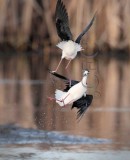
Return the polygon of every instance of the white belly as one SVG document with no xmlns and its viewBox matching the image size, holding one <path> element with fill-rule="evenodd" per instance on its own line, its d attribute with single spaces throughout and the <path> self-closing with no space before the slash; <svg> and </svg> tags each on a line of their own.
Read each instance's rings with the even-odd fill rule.
<svg viewBox="0 0 130 160">
<path fill-rule="evenodd" d="M 81 51 L 82 49 L 81 45 L 70 40 L 68 41 L 64 41 L 60 42 L 57 46 L 58 47 L 61 49 L 62 49 L 62 58 L 66 58 L 67 60 L 74 59 L 76 56 L 78 51 Z"/>
</svg>

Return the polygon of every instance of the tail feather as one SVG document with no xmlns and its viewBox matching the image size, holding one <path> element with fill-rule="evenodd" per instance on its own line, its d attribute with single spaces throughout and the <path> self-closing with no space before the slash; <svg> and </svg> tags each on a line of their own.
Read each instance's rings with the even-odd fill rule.
<svg viewBox="0 0 130 160">
<path fill-rule="evenodd" d="M 56 46 L 62 50 L 63 50 L 64 46 L 66 43 L 66 41 L 61 41 L 63 42 L 59 42 Z"/>
<path fill-rule="evenodd" d="M 62 99 L 60 98 L 66 93 L 60 90 L 56 89 L 55 94 L 55 98 L 58 100 Z"/>
<path fill-rule="evenodd" d="M 84 50 L 80 44 L 76 43 L 75 42 L 76 51 L 78 52 Z"/>
<path fill-rule="evenodd" d="M 62 97 L 66 92 L 64 92 L 60 90 L 57 89 L 55 92 L 55 95 L 56 101 L 60 106 L 64 106 L 64 103 L 61 101 L 60 101 Z"/>
</svg>

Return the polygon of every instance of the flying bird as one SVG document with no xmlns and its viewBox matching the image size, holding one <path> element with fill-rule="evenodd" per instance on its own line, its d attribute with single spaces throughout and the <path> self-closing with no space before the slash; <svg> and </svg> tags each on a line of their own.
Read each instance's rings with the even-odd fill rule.
<svg viewBox="0 0 130 160">
<path fill-rule="evenodd" d="M 92 25 L 95 18 L 95 14 L 89 24 L 86 27 L 79 35 L 74 42 L 74 39 L 73 41 L 71 30 L 70 32 L 69 23 L 68 14 L 66 9 L 65 6 L 61 0 L 58 0 L 57 2 L 55 14 L 56 18 L 56 25 L 57 33 L 60 38 L 62 41 L 56 45 L 56 46 L 62 50 L 62 54 L 61 59 L 57 67 L 53 72 L 57 72 L 58 69 L 61 63 L 64 58 L 70 61 L 68 63 L 66 67 L 66 69 L 67 69 L 72 59 L 74 59 L 76 57 L 77 53 L 78 52 L 83 50 L 82 45 L 81 47 L 80 42 L 81 40 L 83 35 L 89 30 Z"/>
<path fill-rule="evenodd" d="M 87 86 L 86 81 L 87 83 L 87 78 L 89 71 L 85 70 L 83 74 L 83 77 L 81 81 L 71 80 L 71 84 L 70 81 L 70 79 L 57 73 L 50 71 L 51 74 L 59 78 L 65 82 L 66 86 L 66 87 L 63 91 L 59 90 L 56 90 L 55 93 L 55 98 L 51 98 L 49 97 L 50 100 L 56 100 L 56 101 L 60 106 L 64 106 L 68 104 L 72 104 L 72 105 L 71 109 L 76 108 L 78 109 L 77 115 L 77 119 L 81 118 L 84 114 L 87 109 L 91 104 L 93 99 L 93 95 L 90 95 L 86 93 L 87 91 Z"/>
</svg>

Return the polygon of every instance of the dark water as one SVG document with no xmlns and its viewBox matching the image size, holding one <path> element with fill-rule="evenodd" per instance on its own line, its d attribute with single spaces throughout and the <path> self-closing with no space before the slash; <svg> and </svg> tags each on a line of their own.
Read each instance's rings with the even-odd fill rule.
<svg viewBox="0 0 130 160">
<path fill-rule="evenodd" d="M 25 159 L 38 160 L 42 159 L 49 160 L 77 160 L 81 159 L 86 160 L 86 159 L 101 160 L 128 160 L 130 156 L 130 124 L 129 126 L 130 118 L 130 112 L 128 92 L 127 90 L 128 86 L 125 85 L 125 79 L 121 79 L 121 85 L 117 77 L 111 78 L 107 83 L 103 77 L 106 73 L 100 63 L 98 67 L 92 60 L 91 67 L 90 63 L 84 62 L 84 68 L 89 67 L 91 71 L 90 77 L 88 82 L 90 86 L 88 91 L 95 96 L 92 104 L 79 123 L 76 119 L 77 110 L 70 110 L 71 106 L 61 108 L 52 101 L 51 103 L 47 98 L 47 96 L 54 96 L 54 92 L 56 88 L 64 88 L 64 83 L 51 76 L 45 68 L 47 68 L 47 64 L 42 62 L 42 56 L 37 59 L 36 56 L 32 57 L 14 57 L 7 62 L 7 60 L 0 63 L 0 142 L 0 160 L 20 160 Z M 81 71 L 82 69 L 81 61 L 77 60 L 69 67 L 74 71 L 71 74 L 72 79 L 80 80 L 82 75 Z M 56 59 L 49 62 L 49 68 L 55 68 L 58 60 Z M 114 76 L 117 75 L 113 71 L 116 64 L 112 62 L 112 70 L 109 70 L 109 66 L 105 69 Z M 58 73 L 63 73 L 67 76 L 71 75 L 61 67 Z M 119 92 L 117 97 L 118 90 L 116 90 L 123 85 L 125 87 L 125 91 Z M 100 74 L 98 74 L 99 83 L 98 84 L 95 75 L 98 71 L 94 68 L 99 68 Z M 120 84 L 118 87 L 113 84 Z M 112 83 L 114 87 L 109 87 Z M 101 67 L 104 70 L 100 70 Z"/>
</svg>

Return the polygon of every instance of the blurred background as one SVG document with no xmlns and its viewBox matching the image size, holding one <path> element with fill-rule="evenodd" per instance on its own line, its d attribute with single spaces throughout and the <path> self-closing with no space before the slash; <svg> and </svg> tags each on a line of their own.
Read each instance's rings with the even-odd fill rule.
<svg viewBox="0 0 130 160">
<path fill-rule="evenodd" d="M 69 132 L 74 134 L 78 134 L 103 138 L 105 137 L 110 138 L 115 137 L 118 141 L 118 137 L 127 143 L 128 137 L 130 133 L 129 120 L 130 122 L 130 17 L 130 0 L 79 0 L 66 0 L 64 1 L 69 15 L 70 27 L 75 39 L 78 35 L 90 21 L 96 10 L 97 12 L 95 22 L 87 34 L 83 38 L 81 43 L 84 49 L 84 54 L 90 54 L 98 52 L 97 56 L 93 58 L 88 58 L 84 56 L 77 57 L 70 65 L 69 71 L 71 74 L 72 79 L 79 80 L 82 78 L 82 69 L 88 68 L 90 72 L 88 83 L 88 93 L 93 94 L 94 96 L 93 102 L 84 116 L 78 124 L 76 120 L 76 109 L 71 111 L 70 106 L 62 109 L 54 102 L 48 101 L 47 96 L 51 96 L 54 97 L 54 92 L 56 88 L 61 89 L 64 87 L 64 83 L 49 74 L 48 69 L 54 70 L 60 60 L 61 52 L 55 45 L 61 40 L 58 38 L 55 26 L 55 12 L 56 0 L 0 0 L 0 124 L 15 124 L 22 127 L 31 128 L 36 128 L 46 130 L 52 130 Z M 68 77 L 68 73 L 64 68 L 68 61 L 64 60 L 58 72 L 59 73 Z"/>
</svg>

